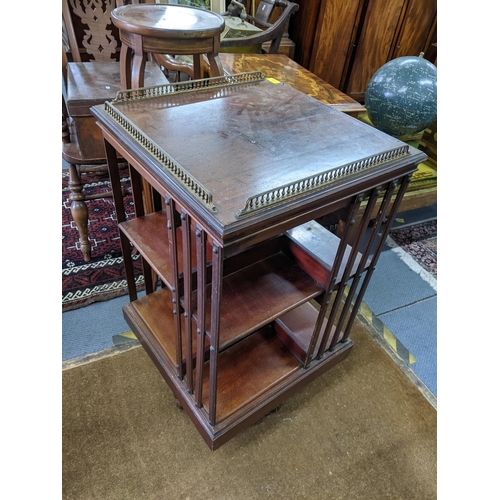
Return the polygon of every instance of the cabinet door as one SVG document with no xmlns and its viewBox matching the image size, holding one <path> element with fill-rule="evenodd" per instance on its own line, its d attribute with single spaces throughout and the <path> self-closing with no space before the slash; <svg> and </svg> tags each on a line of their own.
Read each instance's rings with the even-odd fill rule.
<svg viewBox="0 0 500 500">
<path fill-rule="evenodd" d="M 299 6 L 299 10 L 292 15 L 289 25 L 289 34 L 290 38 L 296 45 L 293 59 L 299 64 L 309 70 L 310 68 L 312 49 L 317 32 L 318 19 L 320 8 L 320 2 L 308 0 L 294 0 Z"/>
<path fill-rule="evenodd" d="M 335 0 L 333 1 L 323 1 L 320 9 L 317 28 L 312 51 L 310 69 L 315 74 L 335 87 L 341 89 L 342 81 L 353 47 L 362 11 L 366 0 L 357 0 L 348 2 Z"/>
<path fill-rule="evenodd" d="M 406 56 L 418 56 L 421 51 L 425 53 L 424 57 L 430 60 L 434 59 L 433 54 L 430 53 L 429 43 L 435 41 L 435 26 L 437 7 L 436 0 L 411 0 L 405 14 L 400 33 L 395 44 L 393 52 L 390 59 Z"/>
<path fill-rule="evenodd" d="M 403 0 L 372 0 L 368 3 L 354 57 L 351 62 L 351 67 L 347 74 L 346 83 L 344 92 L 356 99 L 363 100 L 366 88 L 373 74 L 391 58 L 393 43 L 399 27 L 403 8 L 407 2 Z"/>
</svg>

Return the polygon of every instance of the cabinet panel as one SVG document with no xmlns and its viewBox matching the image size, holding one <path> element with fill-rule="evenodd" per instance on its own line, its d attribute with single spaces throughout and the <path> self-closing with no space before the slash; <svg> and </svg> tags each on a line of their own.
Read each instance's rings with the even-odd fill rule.
<svg viewBox="0 0 500 500">
<path fill-rule="evenodd" d="M 300 7 L 291 18 L 289 25 L 289 33 L 290 37 L 296 44 L 294 56 L 294 60 L 308 69 L 310 68 L 312 49 L 319 25 L 318 20 L 321 5 L 320 2 L 307 0 L 294 0 Z"/>
<path fill-rule="evenodd" d="M 426 47 L 429 33 L 432 28 L 436 18 L 437 6 L 435 0 L 414 0 L 409 3 L 402 27 L 401 32 L 395 45 L 393 53 L 390 59 L 405 56 L 418 56 L 420 52 L 424 51 L 426 59 L 430 55 L 427 51 L 428 47 Z"/>
<path fill-rule="evenodd" d="M 376 71 L 389 60 L 392 45 L 405 1 L 401 0 L 371 0 L 368 5 L 361 34 L 352 64 L 352 69 L 348 75 L 346 91 L 352 97 L 357 98 L 361 93 L 363 97 L 369 81 Z"/>
<path fill-rule="evenodd" d="M 364 0 L 349 2 L 323 2 L 320 10 L 318 27 L 312 51 L 312 72 L 336 87 L 340 88 L 346 62 L 350 55 L 355 39 L 357 28 L 362 11 Z"/>
<path fill-rule="evenodd" d="M 290 20 L 290 32 L 297 46 L 296 61 L 338 89 L 361 102 L 364 102 L 364 93 L 371 77 L 383 65 L 394 58 L 409 55 L 418 55 L 422 50 L 431 62 L 435 62 L 435 47 L 431 44 L 436 41 L 436 0 L 355 0 L 348 2 L 340 0 L 323 0 L 319 3 L 303 0 L 296 0 L 300 5 L 299 12 Z"/>
</svg>

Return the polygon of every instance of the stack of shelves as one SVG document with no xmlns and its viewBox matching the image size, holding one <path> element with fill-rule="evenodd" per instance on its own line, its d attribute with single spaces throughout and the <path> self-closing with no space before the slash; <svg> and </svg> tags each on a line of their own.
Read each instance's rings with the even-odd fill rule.
<svg viewBox="0 0 500 500">
<path fill-rule="evenodd" d="M 146 90 L 147 96 L 132 94 L 94 110 L 104 134 L 131 300 L 124 308 L 123 315 L 209 447 L 214 450 L 279 405 L 304 386 L 345 358 L 354 346 L 348 335 L 388 230 L 383 221 L 393 218 L 413 172 L 424 155 L 336 111 L 286 86 L 276 86 L 260 78 L 246 85 L 231 78 L 194 82 L 187 92 L 177 85 L 164 89 Z M 171 120 L 182 115 L 193 118 L 202 108 L 233 123 L 240 119 L 248 128 L 215 130 L 208 117 L 203 142 L 207 149 L 211 138 L 214 143 L 211 151 L 179 146 Z M 328 155 L 340 165 L 316 176 L 315 169 L 324 168 L 321 163 L 298 166 L 290 177 L 297 180 L 287 186 L 276 171 L 283 161 L 282 177 L 292 156 L 286 146 L 297 148 L 297 122 L 305 114 L 312 118 L 312 130 L 304 134 L 309 157 Z M 285 113 L 274 149 L 277 162 L 274 169 L 262 170 L 270 155 L 261 130 L 250 136 L 255 120 L 269 132 L 279 118 L 264 106 L 270 94 L 276 100 L 274 108 Z M 129 162 L 137 218 L 125 221 L 117 168 L 117 152 Z M 314 219 L 340 209 L 346 216 L 346 228 L 341 239 L 325 229 Z M 141 253 L 147 294 L 138 299 L 131 266 L 132 248 Z M 330 121 L 337 133 L 337 143 L 315 153 L 309 141 L 320 139 L 323 121 Z M 239 164 L 221 156 L 221 146 L 228 138 L 253 152 L 238 155 Z M 350 136 L 367 144 L 366 151 L 353 153 L 360 161 L 334 158 L 340 149 L 353 154 L 346 141 Z M 142 201 L 144 179 L 151 187 L 154 211 L 146 214 Z M 383 200 L 374 221 L 371 214 L 379 197 Z M 208 164 L 213 155 L 217 165 L 211 169 Z M 273 188 L 262 194 L 262 186 Z M 290 138 L 283 133 L 290 127 Z M 262 108 L 252 104 L 262 101 Z"/>
</svg>

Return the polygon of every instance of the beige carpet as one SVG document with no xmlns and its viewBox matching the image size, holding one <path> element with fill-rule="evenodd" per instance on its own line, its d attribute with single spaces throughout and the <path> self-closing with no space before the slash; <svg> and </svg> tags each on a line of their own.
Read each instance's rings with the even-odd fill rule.
<svg viewBox="0 0 500 500">
<path fill-rule="evenodd" d="M 148 500 L 302 499 L 369 500 L 428 500 L 436 498 L 436 410 L 361 323 L 356 322 L 351 336 L 355 344 L 351 356 L 283 404 L 278 411 L 270 414 L 214 452 L 210 451 L 187 416 L 178 408 L 171 392 L 141 347 L 63 371 L 63 499 Z"/>
</svg>

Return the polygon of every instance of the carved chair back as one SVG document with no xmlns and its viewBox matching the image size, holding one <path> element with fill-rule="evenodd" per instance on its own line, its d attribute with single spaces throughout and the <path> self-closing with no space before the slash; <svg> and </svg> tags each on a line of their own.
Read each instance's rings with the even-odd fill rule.
<svg viewBox="0 0 500 500">
<path fill-rule="evenodd" d="M 254 17 L 246 13 L 246 20 L 251 22 L 255 25 L 263 30 L 262 32 L 244 37 L 232 38 L 225 38 L 221 40 L 221 48 L 226 49 L 233 47 L 242 47 L 257 44 L 262 44 L 266 42 L 271 42 L 268 53 L 277 53 L 282 38 L 288 26 L 289 18 L 300 8 L 297 3 L 286 0 L 261 0 Z M 226 15 L 231 12 L 227 12 Z"/>
<path fill-rule="evenodd" d="M 154 3 L 154 0 L 62 0 L 63 30 L 63 60 L 65 55 L 67 61 L 80 62 L 86 62 L 91 61 L 102 62 L 119 61 L 120 47 L 119 29 L 111 22 L 111 11 L 117 7 L 128 4 Z"/>
<path fill-rule="evenodd" d="M 62 0 L 62 73 L 63 77 L 62 122 L 62 157 L 68 163 L 71 210 L 73 219 L 78 230 L 79 242 L 85 261 L 91 261 L 91 246 L 88 233 L 88 214 L 87 201 L 102 198 L 112 198 L 112 191 L 89 197 L 85 195 L 81 175 L 89 172 L 107 175 L 108 170 L 102 138 L 102 134 L 90 111 L 92 105 L 100 104 L 114 93 L 110 86 L 104 86 L 103 82 L 110 83 L 120 88 L 120 71 L 119 62 L 121 45 L 118 28 L 111 22 L 111 12 L 116 8 L 127 4 L 154 3 L 154 0 Z M 152 81 L 157 82 L 159 67 L 156 75 L 151 72 Z M 78 67 L 82 65 L 72 63 L 84 63 L 85 71 Z M 68 73 L 71 78 L 68 86 Z"/>
</svg>

